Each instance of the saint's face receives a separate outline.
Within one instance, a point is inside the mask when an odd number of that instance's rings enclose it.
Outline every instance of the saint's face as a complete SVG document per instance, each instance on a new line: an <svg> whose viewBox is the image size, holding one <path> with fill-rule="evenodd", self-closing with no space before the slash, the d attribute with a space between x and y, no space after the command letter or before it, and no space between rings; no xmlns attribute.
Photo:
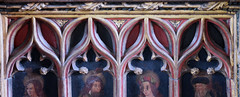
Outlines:
<svg viewBox="0 0 240 97"><path fill-rule="evenodd" d="M99 93L101 90L101 83L96 81L93 83L92 89L91 87L91 92L95 93Z"/></svg>
<svg viewBox="0 0 240 97"><path fill-rule="evenodd" d="M206 97L208 90L208 88L206 84L201 83L197 83L194 85L195 91L195 97Z"/></svg>
<svg viewBox="0 0 240 97"><path fill-rule="evenodd" d="M149 82L143 82L142 85L143 90L143 94L147 97L154 97L154 96L152 92L151 87Z"/></svg>
<svg viewBox="0 0 240 97"><path fill-rule="evenodd" d="M32 83L29 83L27 86L27 92L30 97L37 97L34 86Z"/></svg>
<svg viewBox="0 0 240 97"><path fill-rule="evenodd" d="M202 83L196 83L194 86L196 91L200 91L205 90L207 89L207 85Z"/></svg>

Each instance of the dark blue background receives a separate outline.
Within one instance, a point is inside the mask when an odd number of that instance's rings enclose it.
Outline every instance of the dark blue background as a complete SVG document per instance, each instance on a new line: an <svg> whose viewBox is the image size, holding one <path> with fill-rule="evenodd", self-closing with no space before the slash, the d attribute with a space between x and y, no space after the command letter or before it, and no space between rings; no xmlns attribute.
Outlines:
<svg viewBox="0 0 240 97"><path fill-rule="evenodd" d="M160 93L161 93L163 97L168 97L169 91L168 84L169 86L169 78L167 73L161 71L161 67L163 66L163 63L161 59L151 60L152 53L148 47L146 47L143 53L144 59L144 61L137 60L133 60L131 64L136 67L139 67L143 69L143 71L147 71L149 70L155 72L158 76L160 80L160 85L158 89ZM127 97L138 97L138 96L140 93L140 91L138 83L136 81L137 74L136 76L133 72L129 72L127 76Z"/></svg>
<svg viewBox="0 0 240 97"><path fill-rule="evenodd" d="M94 70L97 68L102 68L106 67L107 63L105 60L101 60L97 62L95 62L95 58L96 56L93 50L91 48L87 53L88 62L85 62L81 60L76 61L76 63L79 68L83 66L88 68L89 71ZM74 72L71 76L72 84L72 97L78 97L82 88L84 87L83 75L78 72ZM105 71L104 70L103 74L105 78L106 84L104 86L104 97L113 97L113 79L112 75L109 72Z"/></svg>

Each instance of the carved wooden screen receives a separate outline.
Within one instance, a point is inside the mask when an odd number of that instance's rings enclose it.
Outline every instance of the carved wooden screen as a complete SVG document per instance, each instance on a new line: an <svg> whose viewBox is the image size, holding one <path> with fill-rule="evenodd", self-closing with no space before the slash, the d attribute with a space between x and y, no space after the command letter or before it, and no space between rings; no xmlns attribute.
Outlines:
<svg viewBox="0 0 240 97"><path fill-rule="evenodd" d="M236 73L233 69L236 64L236 36L236 15L222 11L211 12L206 14L202 11L196 12L198 14L192 15L188 15L191 11L176 14L176 11L166 13L150 11L134 11L128 14L117 12L106 13L99 11L93 15L87 12L83 16L81 12L77 13L72 12L65 15L44 12L37 15L33 12L28 15L21 15L21 12L16 15L2 15L1 21L2 27L1 41L2 41L2 76L2 97L22 97L30 94L29 83L34 80L38 80L38 85L32 83L35 87L36 94L48 97L85 97L94 94L92 88L93 80L99 80L98 86L100 94L95 94L103 97L141 97L145 95L145 84L150 84L151 92L155 97L193 97L197 95L197 83L202 83L207 84L208 91L204 94L219 97L235 97L236 86ZM90 84L90 88L86 85ZM36 87L40 88L37 91Z"/></svg>

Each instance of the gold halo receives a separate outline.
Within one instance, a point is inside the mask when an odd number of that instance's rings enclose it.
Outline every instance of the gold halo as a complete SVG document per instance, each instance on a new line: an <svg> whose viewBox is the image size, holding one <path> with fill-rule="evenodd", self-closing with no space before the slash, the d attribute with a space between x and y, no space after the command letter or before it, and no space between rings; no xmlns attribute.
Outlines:
<svg viewBox="0 0 240 97"><path fill-rule="evenodd" d="M144 78L146 77L150 77L151 78L149 82L150 82L156 86L157 87L159 87L160 83L160 81L158 75L152 71L147 71L145 72L141 75L137 76L137 80L136 78L137 84L138 82L141 86L141 83L145 81Z"/></svg>

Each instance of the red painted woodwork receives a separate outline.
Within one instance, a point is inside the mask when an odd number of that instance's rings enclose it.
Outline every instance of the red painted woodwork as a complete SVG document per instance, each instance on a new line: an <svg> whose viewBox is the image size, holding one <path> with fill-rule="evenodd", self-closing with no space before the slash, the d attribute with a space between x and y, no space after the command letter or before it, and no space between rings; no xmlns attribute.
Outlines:
<svg viewBox="0 0 240 97"><path fill-rule="evenodd" d="M15 37L14 44L14 48L17 48L18 47L26 41L30 39L26 37L31 34L29 34L31 31L31 27L30 23L32 22L28 21L26 23L25 22L21 28L20 28Z"/></svg>
<svg viewBox="0 0 240 97"><path fill-rule="evenodd" d="M128 37L126 45L126 48L128 48L132 45L133 45L135 41L136 41L140 31L140 25L142 24L139 23L135 25L131 31Z"/></svg>
<svg viewBox="0 0 240 97"><path fill-rule="evenodd" d="M46 23L45 23L41 21L39 23L41 28L42 34L44 38L52 47L57 48L58 48L57 38L53 29L49 27L52 27Z"/></svg>
<svg viewBox="0 0 240 97"><path fill-rule="evenodd" d="M158 40L164 47L168 49L169 47L168 37L167 36L163 29L155 23L151 23L153 24L153 29L156 36Z"/></svg>

